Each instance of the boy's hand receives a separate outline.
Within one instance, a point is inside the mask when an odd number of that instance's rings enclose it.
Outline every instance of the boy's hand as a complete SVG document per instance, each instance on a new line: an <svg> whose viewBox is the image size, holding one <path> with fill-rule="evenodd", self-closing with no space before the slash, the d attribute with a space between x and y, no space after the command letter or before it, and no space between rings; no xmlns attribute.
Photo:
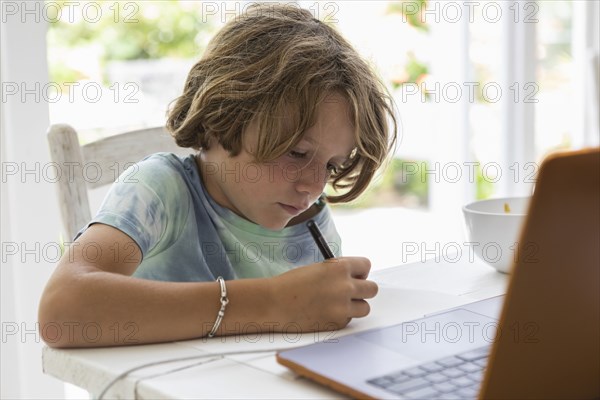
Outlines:
<svg viewBox="0 0 600 400"><path fill-rule="evenodd" d="M289 323L295 323L300 325L302 331L334 330L342 328L348 324L352 318L367 316L371 308L364 299L372 298L377 294L378 288L376 283L366 279L370 270L370 262L367 258L359 257L342 257L298 268L272 278L273 293L276 306L275 317L285 325Z"/></svg>

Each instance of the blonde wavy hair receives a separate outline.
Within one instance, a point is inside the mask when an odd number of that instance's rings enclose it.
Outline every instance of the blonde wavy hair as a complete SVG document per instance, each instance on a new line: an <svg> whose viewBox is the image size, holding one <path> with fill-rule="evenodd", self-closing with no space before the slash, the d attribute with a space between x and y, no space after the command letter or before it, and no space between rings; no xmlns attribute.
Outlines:
<svg viewBox="0 0 600 400"><path fill-rule="evenodd" d="M350 44L332 27L314 18L310 12L296 6L266 3L250 6L243 14L228 22L212 39L202 57L192 68L187 78L183 94L173 102L167 116L167 128L175 139L178 146L197 149L208 148L211 139L216 139L233 157L242 151L243 134L252 120L257 124L259 134L255 157L256 162L272 161L289 151L300 141L305 131L314 124L318 107L331 92L341 93L348 100L355 136L356 148L349 160L328 179L336 192L343 190L342 194L326 198L329 203L348 202L358 197L367 187L378 169L392 152L397 139L397 124L394 112L394 103L386 88Z"/></svg>

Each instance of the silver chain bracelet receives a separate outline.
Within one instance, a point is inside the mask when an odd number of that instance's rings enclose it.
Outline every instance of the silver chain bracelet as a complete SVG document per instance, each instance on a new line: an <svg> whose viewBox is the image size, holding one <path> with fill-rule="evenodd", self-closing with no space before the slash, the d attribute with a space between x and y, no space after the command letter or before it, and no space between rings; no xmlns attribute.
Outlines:
<svg viewBox="0 0 600 400"><path fill-rule="evenodd" d="M226 288L225 281L220 275L217 279L220 285L220 298L221 306L219 311L215 322L212 329L208 335L209 338L212 338L214 336L220 325L224 316L225 309L229 301L227 297L227 292Z"/></svg>

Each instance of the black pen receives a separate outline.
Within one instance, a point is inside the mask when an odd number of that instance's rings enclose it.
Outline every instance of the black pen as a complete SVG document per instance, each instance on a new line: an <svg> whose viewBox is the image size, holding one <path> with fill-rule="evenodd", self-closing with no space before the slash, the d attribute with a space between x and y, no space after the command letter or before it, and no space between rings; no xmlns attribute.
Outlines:
<svg viewBox="0 0 600 400"><path fill-rule="evenodd" d="M322 234L317 225L313 220L309 220L306 224L311 234L321 253L325 259L331 259L335 257L335 256L325 240Z"/></svg>

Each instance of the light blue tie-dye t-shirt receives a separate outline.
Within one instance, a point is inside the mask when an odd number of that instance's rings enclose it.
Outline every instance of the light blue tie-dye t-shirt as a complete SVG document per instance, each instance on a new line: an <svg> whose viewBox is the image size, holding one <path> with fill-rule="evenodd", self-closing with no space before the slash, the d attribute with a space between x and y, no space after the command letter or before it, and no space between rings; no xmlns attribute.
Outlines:
<svg viewBox="0 0 600 400"><path fill-rule="evenodd" d="M183 158L171 153L158 153L147 157L122 174L111 188L95 217L78 235L94 223L103 223L114 227L124 232L136 242L141 250L143 258L133 276L147 279L167 281L210 281L221 275L227 279L275 276L296 267L323 261L322 257L304 223L287 227L278 231L266 229L243 218L216 203L207 193L202 183L193 155ZM328 206L324 205L314 218L336 256L341 256L341 243Z"/></svg>

